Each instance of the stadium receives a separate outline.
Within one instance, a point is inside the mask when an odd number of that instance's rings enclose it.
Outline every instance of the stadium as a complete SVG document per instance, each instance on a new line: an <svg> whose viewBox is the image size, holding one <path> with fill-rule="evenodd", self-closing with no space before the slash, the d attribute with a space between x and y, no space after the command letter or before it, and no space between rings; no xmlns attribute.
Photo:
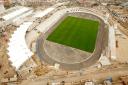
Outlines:
<svg viewBox="0 0 128 85"><path fill-rule="evenodd" d="M56 21L53 19L52 25L47 28L47 30L40 35L37 41L36 50L37 50L37 54L42 61L48 64L54 66L52 65L58 64L61 69L70 70L78 70L94 65L99 59L103 50L104 50L108 43L107 44L108 29L105 25L104 20L98 16L91 13L89 9L89 13L87 10L85 11L84 12L82 8L70 8L62 10L57 14L61 16L59 18L55 18L56 20Z"/></svg>
<svg viewBox="0 0 128 85"><path fill-rule="evenodd" d="M0 8L0 71L0 85L113 85L120 85L127 84L128 76L128 56L127 58L128 52L128 28L128 4L127 0L1 0Z"/></svg>

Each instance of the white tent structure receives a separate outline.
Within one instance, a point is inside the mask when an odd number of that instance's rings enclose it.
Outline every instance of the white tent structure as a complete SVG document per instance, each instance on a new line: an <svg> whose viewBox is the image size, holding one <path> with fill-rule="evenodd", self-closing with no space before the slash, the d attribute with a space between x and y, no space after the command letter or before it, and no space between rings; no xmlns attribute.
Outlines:
<svg viewBox="0 0 128 85"><path fill-rule="evenodd" d="M25 40L25 35L27 30L32 23L33 22L24 22L21 26L20 24L20 28L19 26L16 31L14 33L10 39L10 42L8 44L9 47L7 48L8 52L7 54L10 56L9 59L12 63L12 66L16 67L16 70L19 69L22 64L33 55L33 54L27 46Z"/></svg>
<svg viewBox="0 0 128 85"><path fill-rule="evenodd" d="M18 16L24 13L25 12L29 11L31 9L27 7L23 7L19 9L17 9L17 10L3 16L1 17L6 21L16 17L17 16Z"/></svg>

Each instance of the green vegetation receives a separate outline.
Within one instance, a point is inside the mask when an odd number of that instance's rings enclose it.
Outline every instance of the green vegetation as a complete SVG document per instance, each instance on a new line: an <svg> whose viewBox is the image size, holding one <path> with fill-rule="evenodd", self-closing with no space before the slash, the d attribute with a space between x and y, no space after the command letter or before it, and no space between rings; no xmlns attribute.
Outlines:
<svg viewBox="0 0 128 85"><path fill-rule="evenodd" d="M79 49L85 51L89 52L93 52L95 48L95 46L98 30L99 22L97 21L86 19L70 16L69 16L63 20L52 33L48 36L47 40L57 43L68 46Z"/></svg>

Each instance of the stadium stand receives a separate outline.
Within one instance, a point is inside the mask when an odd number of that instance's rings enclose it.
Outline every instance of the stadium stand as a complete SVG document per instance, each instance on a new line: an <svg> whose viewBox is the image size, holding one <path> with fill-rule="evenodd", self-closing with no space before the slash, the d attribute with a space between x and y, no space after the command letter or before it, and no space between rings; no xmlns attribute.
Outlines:
<svg viewBox="0 0 128 85"><path fill-rule="evenodd" d="M21 26L20 24L20 28L19 26L16 31L14 33L10 39L10 41L8 44L9 47L6 49L8 49L8 53L6 53L10 56L9 60L12 62L12 66L16 67L16 70L19 69L22 64L34 54L28 49L28 48L26 44L25 37L26 32L29 27L32 23L33 22L24 22Z"/></svg>

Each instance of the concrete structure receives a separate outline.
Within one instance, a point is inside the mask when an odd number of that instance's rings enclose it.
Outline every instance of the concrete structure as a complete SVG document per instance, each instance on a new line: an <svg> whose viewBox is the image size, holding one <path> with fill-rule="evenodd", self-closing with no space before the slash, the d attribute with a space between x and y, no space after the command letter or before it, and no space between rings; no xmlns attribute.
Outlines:
<svg viewBox="0 0 128 85"><path fill-rule="evenodd" d="M102 54L101 53L101 57L100 57L99 61L103 67L105 65L110 65L111 64L108 58L109 57L107 57Z"/></svg>
<svg viewBox="0 0 128 85"><path fill-rule="evenodd" d="M10 13L3 16L2 15L2 19L4 19L6 21L11 19L17 16L22 14L23 13L27 12L29 9L29 8L24 7L22 8Z"/></svg>
<svg viewBox="0 0 128 85"><path fill-rule="evenodd" d="M0 15L0 21L1 23L0 23L0 27L3 27L13 22L13 20L16 21L18 18L21 18L21 17L27 16L28 14L25 14L29 12L33 9L27 7L22 7L22 6L14 7L13 9L9 9ZM29 14L30 14L30 13ZM17 18L17 19L16 19Z"/></svg>
<svg viewBox="0 0 128 85"><path fill-rule="evenodd" d="M116 58L116 44L115 35L115 31L114 27L111 26L109 29L109 42L110 52L110 56L112 60L115 60Z"/></svg>

